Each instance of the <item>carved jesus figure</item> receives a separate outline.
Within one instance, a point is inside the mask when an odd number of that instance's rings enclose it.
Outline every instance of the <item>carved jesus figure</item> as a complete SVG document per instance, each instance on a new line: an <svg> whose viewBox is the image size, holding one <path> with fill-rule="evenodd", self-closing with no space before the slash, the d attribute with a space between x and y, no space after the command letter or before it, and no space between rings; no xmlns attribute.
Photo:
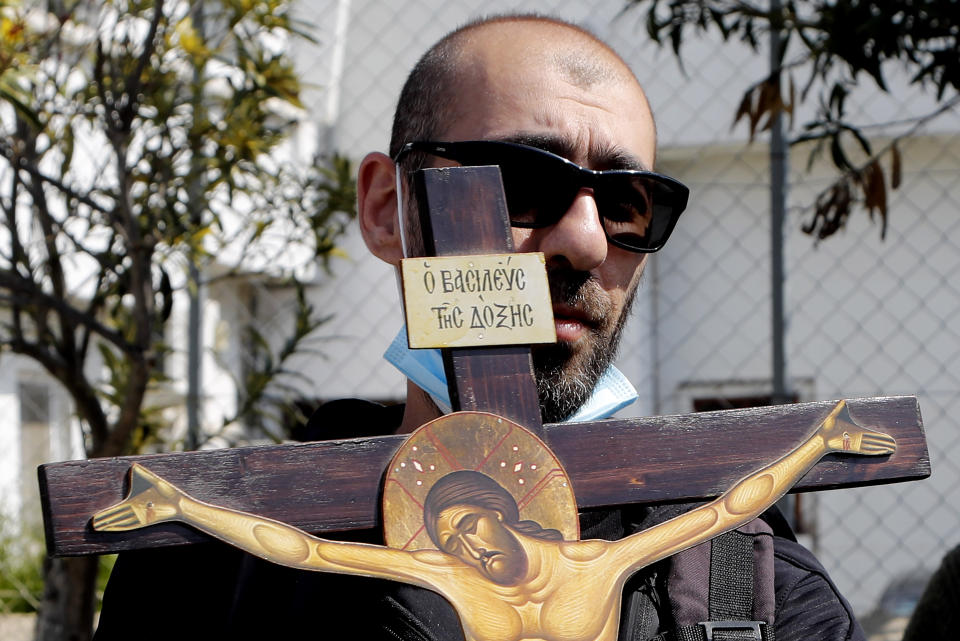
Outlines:
<svg viewBox="0 0 960 641"><path fill-rule="evenodd" d="M623 583L638 569L749 522L778 499L823 456L832 452L878 456L896 451L894 438L840 418L845 404L841 401L802 444L775 462L744 478L719 498L671 520L618 541L588 540L565 541L557 530L544 530L536 522L519 520L515 499L493 479L478 472L461 471L448 474L435 484L425 501L424 524L437 549L408 551L373 545L323 540L276 521L198 501L141 466L133 465L130 494L123 502L95 514L92 525L98 530L123 531L171 520L184 522L257 556L294 568L377 577L418 585L440 593L455 606L468 641L606 641L616 639Z"/></svg>

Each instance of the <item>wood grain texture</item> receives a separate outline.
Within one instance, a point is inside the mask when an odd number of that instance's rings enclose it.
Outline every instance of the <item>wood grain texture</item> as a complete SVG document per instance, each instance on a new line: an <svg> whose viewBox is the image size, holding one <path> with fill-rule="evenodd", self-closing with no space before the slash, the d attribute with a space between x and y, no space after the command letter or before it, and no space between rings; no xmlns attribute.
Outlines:
<svg viewBox="0 0 960 641"><path fill-rule="evenodd" d="M457 409L464 411L488 411L502 416L522 425L543 438L540 410L529 347L494 347L490 348L461 348L448 350L444 360L448 373L452 369L457 385Z"/></svg>
<svg viewBox="0 0 960 641"><path fill-rule="evenodd" d="M379 501L382 472L404 437L389 437L54 463L39 468L48 550L55 555L78 555L185 544L207 540L204 535L176 523L120 534L94 532L90 526L91 514L122 499L127 488L127 471L135 460L202 500L271 517L317 533L379 526ZM716 496L751 471L775 459L797 445L834 405L833 401L662 417L544 425L545 439L567 469L580 507L699 500ZM897 439L899 451L888 457L873 458L829 456L809 472L793 491L804 491L912 480L929 476L930 464L918 405L915 397L885 397L848 401L849 413L859 424L885 431Z"/></svg>
<svg viewBox="0 0 960 641"><path fill-rule="evenodd" d="M495 167L453 167L417 171L414 178L425 250L428 255L443 256L489 254L513 252L513 243L499 169ZM444 363L448 378L453 410L489 411L514 421L540 435L542 424L529 346L482 348L460 348L444 350Z"/></svg>

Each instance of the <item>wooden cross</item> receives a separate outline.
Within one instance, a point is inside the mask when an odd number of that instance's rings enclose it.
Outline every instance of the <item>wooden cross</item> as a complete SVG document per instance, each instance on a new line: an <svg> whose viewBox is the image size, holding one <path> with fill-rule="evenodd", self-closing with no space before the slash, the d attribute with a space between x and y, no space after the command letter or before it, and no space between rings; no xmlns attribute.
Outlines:
<svg viewBox="0 0 960 641"><path fill-rule="evenodd" d="M831 401L661 417L541 425L529 347L450 348L443 353L454 410L484 410L512 419L541 436L563 463L572 480L579 507L700 500L715 497L744 476L795 446L836 404ZM139 462L200 500L273 518L313 533L367 528L379 525L379 498L383 471L405 436L383 437L65 462L43 465L38 470L48 553L60 556L109 553L127 550L209 541L208 536L176 522L123 533L95 532L90 525L91 514L124 498L130 464ZM491 167L429 169L417 173L415 180L426 250L432 255L512 252L511 235L498 171ZM848 400L849 413L861 424L886 431L898 441L897 453L883 458L825 458L798 483L793 492L913 480L930 476L930 465L918 405L914 396Z"/></svg>

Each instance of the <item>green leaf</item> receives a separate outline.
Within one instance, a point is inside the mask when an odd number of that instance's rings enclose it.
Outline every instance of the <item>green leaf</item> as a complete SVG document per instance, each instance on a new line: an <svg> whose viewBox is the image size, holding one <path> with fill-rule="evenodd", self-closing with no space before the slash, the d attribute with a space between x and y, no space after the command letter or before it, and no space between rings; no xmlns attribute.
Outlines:
<svg viewBox="0 0 960 641"><path fill-rule="evenodd" d="M5 86L4 78L0 78L0 99L5 100L11 104L18 115L24 119L32 125L35 131L41 131L43 127L37 112L24 103L9 86Z"/></svg>

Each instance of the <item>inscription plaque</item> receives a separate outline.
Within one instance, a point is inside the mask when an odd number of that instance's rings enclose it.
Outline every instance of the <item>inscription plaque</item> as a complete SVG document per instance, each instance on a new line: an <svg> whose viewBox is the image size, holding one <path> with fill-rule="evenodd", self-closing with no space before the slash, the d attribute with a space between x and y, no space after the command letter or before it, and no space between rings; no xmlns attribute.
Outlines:
<svg viewBox="0 0 960 641"><path fill-rule="evenodd" d="M544 256L538 253L409 258L401 261L408 340L411 348L475 347L556 342L556 337Z"/></svg>

